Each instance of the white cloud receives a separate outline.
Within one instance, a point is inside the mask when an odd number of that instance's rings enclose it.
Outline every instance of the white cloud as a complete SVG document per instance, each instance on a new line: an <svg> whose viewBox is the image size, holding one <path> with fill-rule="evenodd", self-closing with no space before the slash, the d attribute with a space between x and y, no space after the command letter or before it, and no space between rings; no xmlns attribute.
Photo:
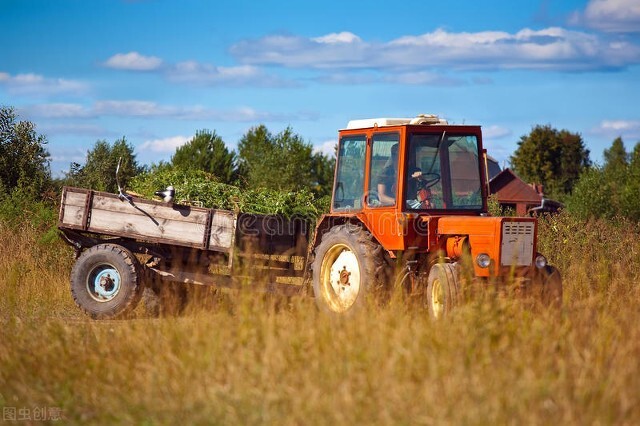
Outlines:
<svg viewBox="0 0 640 426"><path fill-rule="evenodd" d="M164 105L149 101L133 100L118 101L114 100L96 101L92 106L87 106L76 104L57 103L33 105L21 108L29 117L53 119L64 119L97 118L103 116L131 118L164 118L176 120L211 120L231 122L255 122L304 120L313 119L314 115L310 113L283 114L257 110L249 107L237 107L223 110L198 106L186 106Z"/></svg>
<svg viewBox="0 0 640 426"><path fill-rule="evenodd" d="M331 139L323 142L317 145L314 145L313 151L317 153L321 153L328 156L333 158L335 155L335 147L338 142L336 139Z"/></svg>
<svg viewBox="0 0 640 426"><path fill-rule="evenodd" d="M278 87L291 86L292 82L287 82L275 76L266 73L258 67L247 65L231 66L227 67L208 64L195 61L185 61L172 64L166 64L158 57L141 55L137 52L131 52L124 54L116 54L105 61L104 66L115 69L134 71L157 71L171 82L213 86L217 85L236 86Z"/></svg>
<svg viewBox="0 0 640 426"><path fill-rule="evenodd" d="M512 130L499 126L495 125L491 125L486 127L483 126L482 131L484 140L495 139L501 139L512 135Z"/></svg>
<svg viewBox="0 0 640 426"><path fill-rule="evenodd" d="M84 163L86 160L87 150L78 148L66 148L58 146L51 146L51 162L59 162L66 163L67 167L70 162Z"/></svg>
<svg viewBox="0 0 640 426"><path fill-rule="evenodd" d="M314 38L306 38L297 36L279 35L269 35L256 40L245 40L230 46L230 53L240 61L245 64L255 65L272 64L290 67L311 68L344 68L361 67L364 61L368 60L367 55L372 55L376 52L370 50L370 46L355 35L348 37L331 34Z"/></svg>
<svg viewBox="0 0 640 426"><path fill-rule="evenodd" d="M354 34L350 32L341 32L339 33L333 33L323 36L311 39L314 41L320 43L334 44L337 43L351 43L362 42L361 38Z"/></svg>
<svg viewBox="0 0 640 426"><path fill-rule="evenodd" d="M134 100L120 101L107 100L103 101L99 101L94 104L93 109L97 115L121 116L138 117L159 117L172 116L178 114L179 108L171 106L163 106L154 102Z"/></svg>
<svg viewBox="0 0 640 426"><path fill-rule="evenodd" d="M630 139L635 139L640 138L640 120L604 120L596 127L590 131L594 134L612 139L619 137Z"/></svg>
<svg viewBox="0 0 640 426"><path fill-rule="evenodd" d="M269 75L257 67L249 65L244 65L228 67L205 64L194 61L186 61L175 64L168 70L167 75L170 81L212 86L219 85L273 87L280 87L289 86L292 84L272 75Z"/></svg>
<svg viewBox="0 0 640 426"><path fill-rule="evenodd" d="M595 29L607 32L619 33L634 32L640 32L640 2L637 0L591 0L588 4L584 12L574 14L570 20L571 24L582 24Z"/></svg>
<svg viewBox="0 0 640 426"><path fill-rule="evenodd" d="M159 139L149 140L144 142L136 147L136 151L140 153L150 151L156 153L172 153L179 147L187 143L192 138L185 136L175 136Z"/></svg>
<svg viewBox="0 0 640 426"><path fill-rule="evenodd" d="M515 33L496 31L450 33L442 29L416 36L404 36L385 43L365 42L355 35L343 36L334 34L313 38L294 36L268 36L254 40L246 40L231 46L230 53L245 65L277 65L296 68L329 69L366 69L403 70L407 72L422 71L426 68L463 70L510 69L564 70L575 71L620 68L640 62L640 46L624 40L608 40L592 34L555 27L539 30L523 29Z"/></svg>
<svg viewBox="0 0 640 426"><path fill-rule="evenodd" d="M381 80L379 75L375 75L360 73L336 72L328 72L314 79L317 81L325 84L346 85L359 85L377 83Z"/></svg>
<svg viewBox="0 0 640 426"><path fill-rule="evenodd" d="M0 85L5 86L9 93L20 95L41 96L63 94L82 94L88 90L88 86L84 83L78 81L59 78L48 78L38 74L31 73L11 75L4 72L0 72Z"/></svg>
<svg viewBox="0 0 640 426"><path fill-rule="evenodd" d="M391 74L385 78L386 81L408 85L420 85L445 86L459 86L467 84L465 80L449 77L425 71L416 71L418 72L395 73Z"/></svg>
<svg viewBox="0 0 640 426"><path fill-rule="evenodd" d="M127 53L122 53L116 54L105 61L104 65L109 68L133 71L152 71L161 67L163 62L160 58L153 56L144 56L136 52L131 52Z"/></svg>
<svg viewBox="0 0 640 426"><path fill-rule="evenodd" d="M29 106L21 109L30 117L59 119L72 118L90 118L95 116L93 112L88 109L84 106L79 104L61 103L52 103L48 104L42 104Z"/></svg>

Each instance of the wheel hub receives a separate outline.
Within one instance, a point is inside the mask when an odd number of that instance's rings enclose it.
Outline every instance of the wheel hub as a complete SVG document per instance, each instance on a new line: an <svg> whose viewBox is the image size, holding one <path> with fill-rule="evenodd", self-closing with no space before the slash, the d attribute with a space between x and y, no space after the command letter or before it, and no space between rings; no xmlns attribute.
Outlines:
<svg viewBox="0 0 640 426"><path fill-rule="evenodd" d="M346 266L344 266L342 271L340 273L340 279L339 277L340 284L345 285L350 285L349 280L351 273L346 270Z"/></svg>
<svg viewBox="0 0 640 426"><path fill-rule="evenodd" d="M102 276L100 279L100 286L105 292L109 292L112 291L115 286L115 282L114 281L108 273L106 276Z"/></svg>
<svg viewBox="0 0 640 426"><path fill-rule="evenodd" d="M330 265L329 276L329 280L330 286L333 291L328 294L330 301L338 311L346 310L354 303L358 295L360 288L360 273L358 261L356 256L351 250L343 247L341 251Z"/></svg>
<svg viewBox="0 0 640 426"><path fill-rule="evenodd" d="M119 292L121 281L119 272L112 265L100 265L94 269L88 278L87 285L87 289L91 297L95 300L101 302L107 302L113 299Z"/></svg>

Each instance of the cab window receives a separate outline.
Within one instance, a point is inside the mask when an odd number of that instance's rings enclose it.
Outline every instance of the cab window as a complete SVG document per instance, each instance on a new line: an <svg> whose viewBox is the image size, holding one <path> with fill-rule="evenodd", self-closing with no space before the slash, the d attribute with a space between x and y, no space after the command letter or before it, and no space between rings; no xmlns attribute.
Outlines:
<svg viewBox="0 0 640 426"><path fill-rule="evenodd" d="M399 134L395 133L389 133L387 134L377 134L373 136L370 162L371 166L369 182L369 193L367 199L367 205L370 207L393 206L396 204L396 196L398 177L398 162Z"/></svg>
<svg viewBox="0 0 640 426"><path fill-rule="evenodd" d="M482 208L481 180L478 157L478 142L475 135L468 135L448 134L444 132L440 134L413 134L410 138L407 166L406 187L406 208L411 210L442 209L457 209L474 210Z"/></svg>
<svg viewBox="0 0 640 426"><path fill-rule="evenodd" d="M333 210L342 211L360 210L362 207L362 201L364 193L364 177L366 142L366 136L362 135L350 136L341 137L338 150L337 169L333 197Z"/></svg>

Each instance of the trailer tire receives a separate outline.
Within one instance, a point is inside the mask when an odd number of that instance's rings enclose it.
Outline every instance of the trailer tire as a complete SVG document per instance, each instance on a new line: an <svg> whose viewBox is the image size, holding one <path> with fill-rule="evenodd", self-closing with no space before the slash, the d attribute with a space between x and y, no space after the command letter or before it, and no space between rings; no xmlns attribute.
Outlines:
<svg viewBox="0 0 640 426"><path fill-rule="evenodd" d="M431 267L427 281L427 287L426 302L430 317L437 320L447 316L455 306L459 304L461 294L458 265L454 263L436 263Z"/></svg>
<svg viewBox="0 0 640 426"><path fill-rule="evenodd" d="M143 287L140 281L140 265L135 256L128 250L121 246L113 244L99 244L83 252L77 260L71 272L71 292L77 306L93 319L109 319L121 317L131 312L135 308L141 297Z"/></svg>
<svg viewBox="0 0 640 426"><path fill-rule="evenodd" d="M334 226L322 236L322 240L315 250L315 256L312 265L312 277L315 300L319 309L325 313L340 314L356 311L364 306L366 298L380 288L386 286L387 272L382 248L373 238L370 233L360 226L349 224Z"/></svg>

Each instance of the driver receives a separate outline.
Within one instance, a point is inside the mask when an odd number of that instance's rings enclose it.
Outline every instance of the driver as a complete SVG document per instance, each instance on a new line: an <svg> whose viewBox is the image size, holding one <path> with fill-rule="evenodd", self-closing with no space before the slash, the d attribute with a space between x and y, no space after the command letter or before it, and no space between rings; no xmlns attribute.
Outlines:
<svg viewBox="0 0 640 426"><path fill-rule="evenodd" d="M407 198L407 206L412 209L427 209L432 208L431 198L432 194L427 185L428 182L423 177L421 169L417 167L412 167L409 171L410 178L408 183Z"/></svg>
<svg viewBox="0 0 640 426"><path fill-rule="evenodd" d="M383 205L389 206L395 204L396 178L397 174L398 154L398 145L397 143L391 146L391 154L383 169L377 178L377 184L378 198L382 206Z"/></svg>

